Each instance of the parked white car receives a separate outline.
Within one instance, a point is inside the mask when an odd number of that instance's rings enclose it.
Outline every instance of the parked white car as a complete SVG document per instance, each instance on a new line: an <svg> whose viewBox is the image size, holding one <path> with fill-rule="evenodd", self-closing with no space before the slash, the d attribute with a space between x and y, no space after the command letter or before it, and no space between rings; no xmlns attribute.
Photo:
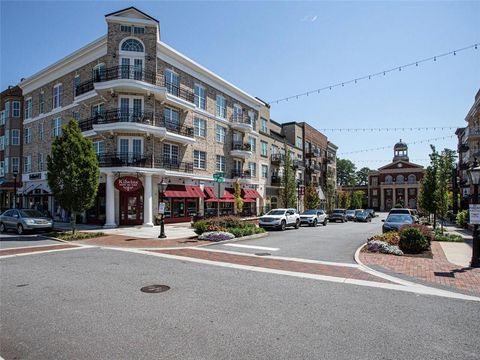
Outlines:
<svg viewBox="0 0 480 360"><path fill-rule="evenodd" d="M289 209L276 209L270 210L266 215L259 217L259 226L263 228L277 228L283 230L288 226L292 226L296 229L298 229L300 225L300 216L295 209Z"/></svg>
<svg viewBox="0 0 480 360"><path fill-rule="evenodd" d="M300 216L300 220L301 224L307 224L310 226L318 226L316 225L321 224L324 226L328 225L327 224L327 216L324 210L321 209L317 210L307 210L303 212Z"/></svg>

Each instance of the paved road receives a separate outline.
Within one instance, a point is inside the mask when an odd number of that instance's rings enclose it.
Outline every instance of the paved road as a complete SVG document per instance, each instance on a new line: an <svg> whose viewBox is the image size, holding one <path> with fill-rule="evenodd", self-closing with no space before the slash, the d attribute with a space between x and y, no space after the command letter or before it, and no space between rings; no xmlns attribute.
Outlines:
<svg viewBox="0 0 480 360"><path fill-rule="evenodd" d="M49 245L55 245L60 243L59 241L51 240L44 236L35 234L28 235L24 235L20 236L12 232L6 233L0 233L0 249L4 249L11 248L32 246Z"/></svg>
<svg viewBox="0 0 480 360"><path fill-rule="evenodd" d="M395 291L219 267L120 251L91 248L85 249L1 259L1 315L0 355L7 359L278 359L480 359L480 348L478 325L480 318L480 303ZM172 290L159 294L140 293L140 288L150 284L167 284Z"/></svg>
<svg viewBox="0 0 480 360"><path fill-rule="evenodd" d="M258 246L279 249L273 252L268 250L264 250L276 256L283 256L328 261L354 263L354 253L360 245L366 242L367 238L377 233L381 233L382 217L377 217L370 223L358 223L354 222L340 223L330 223L326 226L317 226L316 228L304 226L297 230L289 227L286 231L269 231L269 237L239 242L238 244L252 246ZM253 253L258 253L262 249L252 249L241 247L236 248L228 245L215 245L210 248Z"/></svg>

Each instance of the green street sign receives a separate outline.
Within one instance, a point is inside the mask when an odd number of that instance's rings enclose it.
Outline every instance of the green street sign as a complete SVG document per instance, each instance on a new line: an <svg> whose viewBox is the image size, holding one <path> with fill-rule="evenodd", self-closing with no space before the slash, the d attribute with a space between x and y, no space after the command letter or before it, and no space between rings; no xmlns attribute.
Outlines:
<svg viewBox="0 0 480 360"><path fill-rule="evenodd" d="M213 174L213 179L217 182L224 182L224 173L222 172L218 172Z"/></svg>

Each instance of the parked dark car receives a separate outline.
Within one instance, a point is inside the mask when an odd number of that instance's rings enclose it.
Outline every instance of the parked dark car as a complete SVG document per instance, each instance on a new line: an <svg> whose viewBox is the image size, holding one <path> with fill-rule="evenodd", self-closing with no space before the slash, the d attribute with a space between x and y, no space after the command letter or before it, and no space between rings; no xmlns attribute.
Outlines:
<svg viewBox="0 0 480 360"><path fill-rule="evenodd" d="M370 217L373 218L376 216L375 211L374 209L367 209L364 211L368 212Z"/></svg>
<svg viewBox="0 0 480 360"><path fill-rule="evenodd" d="M346 216L346 210L344 209L334 209L332 212L328 217L330 222L334 222L341 221L342 223L348 221L347 217Z"/></svg>
<svg viewBox="0 0 480 360"><path fill-rule="evenodd" d="M51 218L45 216L39 211L31 209L9 209L0 215L0 232L5 232L9 230L16 230L19 235L20 235L29 230L37 230L52 231L53 226L53 222Z"/></svg>
<svg viewBox="0 0 480 360"><path fill-rule="evenodd" d="M346 210L346 216L347 220L352 221L356 220L355 219L355 210Z"/></svg>
<svg viewBox="0 0 480 360"><path fill-rule="evenodd" d="M387 215L394 214L406 214L411 215L415 223L418 223L419 221L419 217L417 211L413 209L403 208L392 208L389 212L389 214Z"/></svg>
<svg viewBox="0 0 480 360"><path fill-rule="evenodd" d="M370 215L371 214L366 211L360 211L362 212L357 212L355 216L355 221L360 222L371 222L372 219Z"/></svg>
<svg viewBox="0 0 480 360"><path fill-rule="evenodd" d="M412 224L415 222L413 217L412 216L408 214L397 213L395 214L389 214L386 220L382 220L384 223L382 227L382 232L384 233L390 231L397 231L399 230L401 226L405 225Z"/></svg>

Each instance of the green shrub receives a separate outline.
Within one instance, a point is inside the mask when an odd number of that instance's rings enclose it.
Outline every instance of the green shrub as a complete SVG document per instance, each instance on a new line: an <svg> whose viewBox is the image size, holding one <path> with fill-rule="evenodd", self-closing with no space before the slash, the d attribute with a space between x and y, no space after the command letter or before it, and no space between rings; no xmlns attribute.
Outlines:
<svg viewBox="0 0 480 360"><path fill-rule="evenodd" d="M434 236L435 236L433 232L428 226L421 224L407 224L409 225L404 225L400 227L400 232L399 230L400 237L404 230L411 228L415 228L417 229L425 236L429 243L434 240Z"/></svg>
<svg viewBox="0 0 480 360"><path fill-rule="evenodd" d="M428 249L429 243L427 239L418 228L410 227L403 230L400 234L400 239L399 246L402 251L406 253L419 253L423 251Z"/></svg>
<svg viewBox="0 0 480 360"><path fill-rule="evenodd" d="M229 227L228 232L232 234L237 238L244 236L244 229L239 227L235 227L237 228L230 228Z"/></svg>
<svg viewBox="0 0 480 360"><path fill-rule="evenodd" d="M378 234L373 236L368 239L368 241L374 241L376 240L385 242L390 245L393 245L398 246L400 241L400 237L399 233L394 231L392 231L382 234Z"/></svg>
<svg viewBox="0 0 480 360"><path fill-rule="evenodd" d="M210 224L209 224L207 220L199 220L193 224L194 230L194 231L197 235L201 235L204 232L206 232Z"/></svg>
<svg viewBox="0 0 480 360"><path fill-rule="evenodd" d="M458 213L457 214L456 219L456 223L458 226L465 227L467 226L469 219L469 214L468 210L463 210Z"/></svg>
<svg viewBox="0 0 480 360"><path fill-rule="evenodd" d="M54 232L47 234L50 236L67 241L81 240L86 239L100 237L106 235L102 232L80 232L76 231L74 235L71 231L68 231L64 232Z"/></svg>

